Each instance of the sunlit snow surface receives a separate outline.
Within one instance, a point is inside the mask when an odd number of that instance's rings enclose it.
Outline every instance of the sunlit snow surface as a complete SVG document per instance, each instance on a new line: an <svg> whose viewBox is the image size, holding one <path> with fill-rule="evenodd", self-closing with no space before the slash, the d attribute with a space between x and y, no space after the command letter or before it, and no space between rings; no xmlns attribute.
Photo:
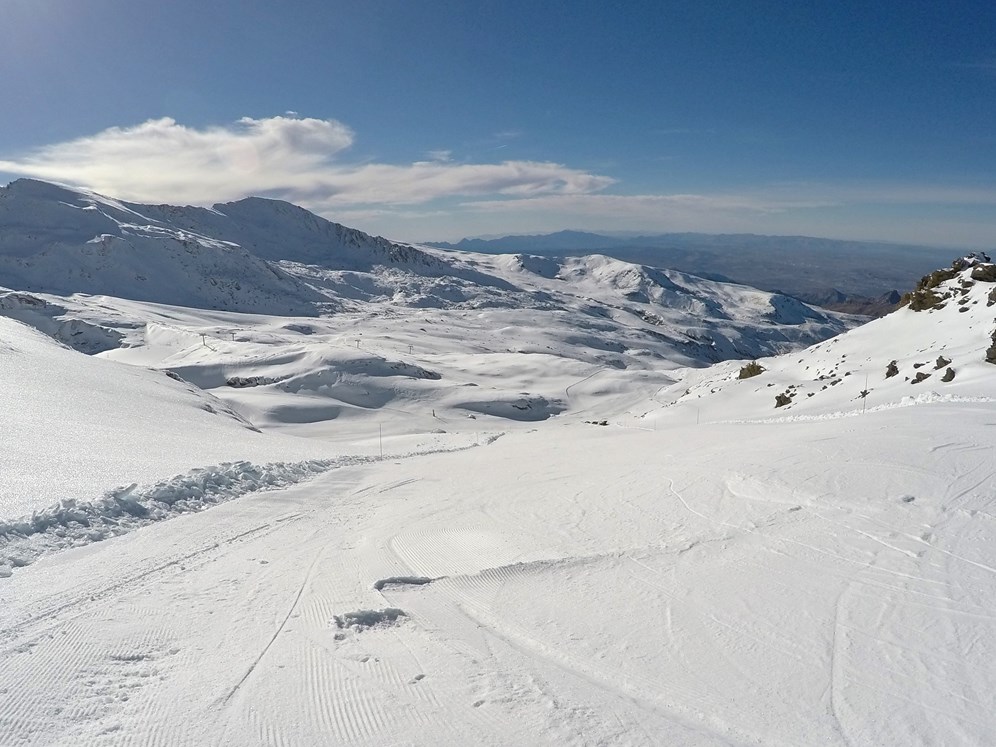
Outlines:
<svg viewBox="0 0 996 747"><path fill-rule="evenodd" d="M508 282L527 271L533 293L558 294L559 311L526 304L415 308L378 300L325 317L250 316L94 296L5 298L0 324L0 390L3 396L0 532L0 744L427 744L811 745L990 744L996 742L996 419L993 365L982 362L996 322L990 283L976 283L942 309L916 313L906 309L803 351L761 360L764 374L740 380L741 360L698 369L666 355L679 349L627 325L624 338L603 329L642 298L670 293L665 279L596 257L551 267L534 257L467 260ZM746 317L740 336L773 310L767 294L703 286L687 313ZM291 267L316 283L359 283L358 279ZM806 310L788 305L774 310L789 321ZM656 330L681 326L663 310Z"/></svg>

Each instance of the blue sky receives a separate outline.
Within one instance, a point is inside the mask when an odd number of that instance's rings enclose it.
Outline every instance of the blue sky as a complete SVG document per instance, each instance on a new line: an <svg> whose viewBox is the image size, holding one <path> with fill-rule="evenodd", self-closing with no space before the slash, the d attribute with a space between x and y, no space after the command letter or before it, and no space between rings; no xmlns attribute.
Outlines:
<svg viewBox="0 0 996 747"><path fill-rule="evenodd" d="M368 0L361 2L264 1L0 0L0 181L31 175L139 201L209 204L253 193L289 199L341 222L394 238L416 240L560 230L748 232L876 239L975 247L996 245L996 4L989 1L659 2Z"/></svg>

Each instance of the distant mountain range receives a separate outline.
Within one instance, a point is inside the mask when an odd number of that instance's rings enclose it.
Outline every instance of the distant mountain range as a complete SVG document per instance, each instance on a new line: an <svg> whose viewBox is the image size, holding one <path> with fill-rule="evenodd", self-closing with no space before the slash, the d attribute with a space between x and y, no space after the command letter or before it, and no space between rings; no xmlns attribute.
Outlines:
<svg viewBox="0 0 996 747"><path fill-rule="evenodd" d="M809 303L851 313L881 315L895 307L896 290L909 287L921 276L938 266L946 265L956 252L950 249L876 242L847 241L798 236L768 236L749 234L713 234L681 233L628 237L616 237L576 231L563 231L551 234L527 236L509 236L493 239L464 239L456 243L436 242L432 246L463 251L486 253L518 252L547 256L600 253L630 262L676 269L716 280L741 283L766 290L786 293Z"/></svg>
<svg viewBox="0 0 996 747"><path fill-rule="evenodd" d="M0 313L18 317L88 353L115 345L141 320L131 320L122 332L119 320L99 320L103 313L93 309L85 335L63 324L69 296L105 296L191 308L282 316L317 317L376 314L381 318L415 316L415 310L451 310L444 324L465 330L469 340L480 340L466 314L491 310L496 350L532 348L619 368L648 365L642 360L666 360L672 365L701 365L720 360L768 355L825 339L855 325L861 320L811 308L791 297L598 255L555 259L519 253L497 256L396 243L336 224L286 202L255 198L203 208L137 204L23 178L0 190L0 286L19 292L0 299ZM528 344L512 339L516 329L537 331ZM35 299L25 293L53 294L59 298Z"/></svg>

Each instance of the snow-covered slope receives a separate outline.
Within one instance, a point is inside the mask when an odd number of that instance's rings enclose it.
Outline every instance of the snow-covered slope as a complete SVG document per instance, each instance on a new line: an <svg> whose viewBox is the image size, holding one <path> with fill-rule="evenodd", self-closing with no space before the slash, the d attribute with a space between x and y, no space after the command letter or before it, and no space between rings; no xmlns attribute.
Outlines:
<svg viewBox="0 0 996 747"><path fill-rule="evenodd" d="M688 364L775 353L794 345L822 340L856 323L852 318L811 310L786 297L594 256L555 263L538 257L474 255L397 244L333 223L285 202L253 198L207 208L138 205L22 178L0 191L0 287L66 296L73 293L96 294L196 308L271 314L308 316L339 311L370 312L372 301L390 308L545 310L552 336L576 347L577 340L554 319L557 313L597 320L601 337L612 337L609 353L636 349Z"/></svg>
<svg viewBox="0 0 996 747"><path fill-rule="evenodd" d="M236 244L155 221L124 203L23 178L0 190L0 286L21 290L66 294L75 293L102 294L210 309L215 308L268 313L314 315L320 295Z"/></svg>
<svg viewBox="0 0 996 747"><path fill-rule="evenodd" d="M306 453L316 456L335 452L319 445L265 436L223 402L202 389L158 371L118 363L72 351L22 323L0 316L0 399L3 403L3 457L0 461L0 518L13 518L67 499L89 498L120 484L172 476L193 466L240 459L279 460Z"/></svg>
<svg viewBox="0 0 996 747"><path fill-rule="evenodd" d="M659 394L679 412L693 408L709 419L773 417L790 419L837 416L928 401L962 401L982 403L996 401L992 360L987 361L987 352L996 328L996 265L970 258L924 278L919 289L906 297L904 306L889 315L799 352L758 360L763 372L748 378L739 378L745 362L730 362L697 371L684 372L681 383Z"/></svg>
<svg viewBox="0 0 996 747"><path fill-rule="evenodd" d="M996 265L974 260L928 278L907 307L864 327L781 296L596 256L555 261L526 255L476 256L415 247L412 254L365 243L324 254L338 230L318 222L302 228L285 255L278 242L297 210L267 201L200 209L143 209L22 183L39 192L35 218L79 250L92 229L172 237L146 246L164 263L180 231L251 254L304 301L308 315L237 313L201 286L190 292L220 309L181 304L189 278L163 273L163 304L128 295L114 272L88 264L118 295L57 294L43 281L0 294L0 744L621 744L927 745L996 743L996 522L996 430L992 428L996 347ZM31 274L30 230L9 221L1 261ZM69 252L60 282L83 261ZM241 209L239 235L220 233ZM754 357L762 372L738 378Z"/></svg>

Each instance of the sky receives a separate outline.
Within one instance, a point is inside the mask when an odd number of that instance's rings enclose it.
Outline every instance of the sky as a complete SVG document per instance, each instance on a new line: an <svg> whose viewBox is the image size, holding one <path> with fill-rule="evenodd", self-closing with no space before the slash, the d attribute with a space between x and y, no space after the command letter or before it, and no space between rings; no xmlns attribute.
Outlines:
<svg viewBox="0 0 996 747"><path fill-rule="evenodd" d="M0 0L0 183L31 176L138 202L211 205L253 194L289 200L339 222L397 240L420 241L562 230L795 234L978 248L996 246L996 4L989 0L670 1L447 0L169 0Z"/></svg>

